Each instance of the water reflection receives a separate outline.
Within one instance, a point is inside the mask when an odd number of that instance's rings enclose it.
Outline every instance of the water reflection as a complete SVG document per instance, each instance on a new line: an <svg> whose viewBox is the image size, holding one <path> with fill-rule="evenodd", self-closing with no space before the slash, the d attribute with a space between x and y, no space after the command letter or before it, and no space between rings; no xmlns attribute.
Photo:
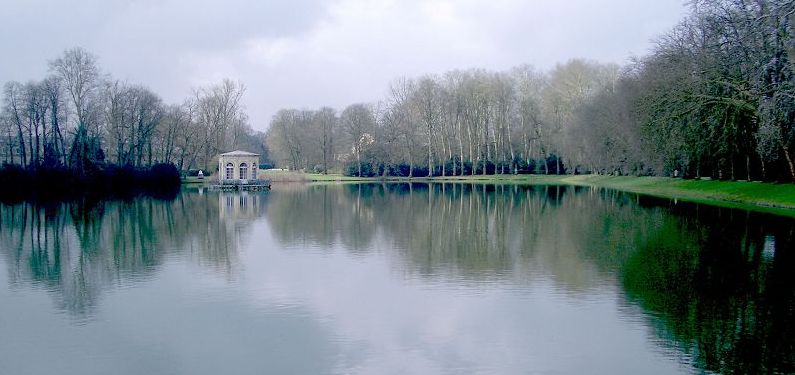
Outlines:
<svg viewBox="0 0 795 375"><path fill-rule="evenodd" d="M792 314L795 309L795 277L792 272L795 228L791 219L737 210L671 202L607 190L546 186L529 187L456 184L374 184L366 185L295 187L273 193L277 198L270 201L267 217L276 238L286 247L297 249L317 248L328 249L338 246L353 254L382 253L403 265L402 270L419 278L468 285L494 285L498 288L524 288L547 279L553 280L557 289L582 300L613 284L623 301L626 319L636 319L638 313L651 329L652 340L699 370L724 373L795 372L795 343Z"/></svg>
<svg viewBox="0 0 795 375"><path fill-rule="evenodd" d="M0 255L5 259L11 287L23 287L29 283L51 293L58 308L68 312L79 319L91 317L104 290L149 279L155 275L166 260L172 257L188 259L229 279L233 279L239 265L238 250L249 223L264 213L264 195L248 194L242 196L225 193L209 193L195 191L182 193L172 200L160 200L152 198L139 198L127 201L84 201L40 204L36 203L22 203L14 205L0 205Z"/></svg>
<svg viewBox="0 0 795 375"><path fill-rule="evenodd" d="M270 200L267 218L275 236L285 247L328 248L335 244L352 253L381 251L398 258L408 270L422 277L450 280L531 280L540 277L553 277L559 286L573 292L583 292L611 279L632 248L634 236L645 230L639 223L656 221L665 214L659 210L639 210L629 196L617 194L601 199L600 192L578 188L555 186L502 186L471 184L363 184L339 186L296 187L274 193L277 198Z"/></svg>
<svg viewBox="0 0 795 375"><path fill-rule="evenodd" d="M731 373L795 373L795 340L793 335L795 222L789 219L736 210L668 202L607 190L567 187L464 184L397 184L282 185L267 193L184 192L172 200L86 201L72 203L0 205L0 253L10 287L23 292L32 288L46 290L60 310L80 319L91 319L104 299L110 317L122 317L123 337L138 337L139 330L156 343L162 333L172 338L175 353L192 359L195 372L222 372L229 361L217 361L210 371L201 357L212 357L212 349L245 362L228 370L256 367L245 359L255 357L259 347L284 348L283 354L317 372L385 372L400 368L432 373L454 368L491 373L515 373L524 368L581 373L594 369L672 371L684 363L689 371ZM197 327L215 339L226 336L229 341L208 350L193 333ZM112 323L92 322L87 329L109 343L116 338L100 334L116 326ZM152 280L150 288L132 288L126 293L107 293L112 289ZM144 345L137 358L160 355L160 347ZM314 344L319 360L301 349ZM642 346L652 342L662 355ZM190 296L179 286L190 282ZM62 337L69 341L73 332L67 328ZM200 271L175 269L186 264ZM207 282L206 272L221 280ZM153 310L145 320L136 318Z"/></svg>
<svg viewBox="0 0 795 375"><path fill-rule="evenodd" d="M791 271L795 265L792 251L795 247L795 236L791 220L746 212L701 206L686 206L673 208L674 215L668 217L656 231L639 240L637 250L623 267L622 281L628 297L648 311L656 329L656 334L692 357L699 368L722 373L795 373L795 333L793 323L795 308L795 276Z"/></svg>

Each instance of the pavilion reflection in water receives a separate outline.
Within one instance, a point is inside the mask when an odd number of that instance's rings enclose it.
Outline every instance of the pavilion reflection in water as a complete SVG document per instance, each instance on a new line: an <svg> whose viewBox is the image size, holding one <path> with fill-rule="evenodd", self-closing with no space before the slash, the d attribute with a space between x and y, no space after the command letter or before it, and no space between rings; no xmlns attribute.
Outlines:
<svg viewBox="0 0 795 375"><path fill-rule="evenodd" d="M240 221L250 221L262 216L264 209L264 197L262 193L243 191L238 192L218 192L219 208L219 218L223 220Z"/></svg>

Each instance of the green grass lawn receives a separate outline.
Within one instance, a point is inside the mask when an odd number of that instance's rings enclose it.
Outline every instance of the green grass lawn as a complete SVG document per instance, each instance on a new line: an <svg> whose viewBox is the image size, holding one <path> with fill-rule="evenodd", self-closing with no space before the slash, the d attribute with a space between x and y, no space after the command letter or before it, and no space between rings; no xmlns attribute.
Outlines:
<svg viewBox="0 0 795 375"><path fill-rule="evenodd" d="M211 178L209 177L205 177L201 179L195 176L187 176L182 179L182 183L185 184L208 184Z"/></svg>
<svg viewBox="0 0 795 375"><path fill-rule="evenodd" d="M708 203L720 203L724 205L738 207L754 206L763 208L767 211L795 216L795 184L787 183L771 183L736 181L688 180L659 177L619 177L597 176L569 176L561 180L566 183L577 185L596 186L656 196Z"/></svg>

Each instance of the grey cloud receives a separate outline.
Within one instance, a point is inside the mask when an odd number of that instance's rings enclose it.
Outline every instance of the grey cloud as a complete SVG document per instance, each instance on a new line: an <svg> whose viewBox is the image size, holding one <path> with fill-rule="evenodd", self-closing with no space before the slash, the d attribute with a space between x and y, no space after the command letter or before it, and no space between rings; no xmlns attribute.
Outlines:
<svg viewBox="0 0 795 375"><path fill-rule="evenodd" d="M113 15L113 20L106 25L104 32L111 34L125 34L129 37L147 40L164 45L164 49L170 47L200 49L222 49L238 43L243 39L254 37L295 35L311 27L322 14L321 0L304 0L285 2L240 0L228 1L201 0L191 1L155 1L128 1L125 6Z"/></svg>
<svg viewBox="0 0 795 375"><path fill-rule="evenodd" d="M155 61L168 63L167 59L187 50L219 50L240 44L243 39L252 37L293 35L311 27L324 12L321 0L302 0L286 2L239 0L222 1L202 0L193 1L121 0L53 1L42 0L20 1L3 4L4 19L0 24L0 45L5 52L0 60L0 81L36 79L46 71L47 61L58 56L63 50L75 46L82 46L100 55L101 61L107 58L113 60L116 53L140 57L144 54L157 55ZM153 71L163 66L139 66L138 69Z"/></svg>
<svg viewBox="0 0 795 375"><path fill-rule="evenodd" d="M670 29L683 16L685 7L681 0L649 1L623 0L571 0L564 2L509 0L332 0L265 1L247 0L87 0L81 1L13 0L3 6L4 19L0 24L0 81L42 79L47 72L47 63L68 48L79 45L98 55L101 67L112 76L151 87L169 102L178 102L189 95L193 86L224 77L242 80L249 88L244 99L254 128L265 129L272 114L281 107L311 108L326 105L340 107L349 103L382 99L389 81L397 77L441 73L451 69L484 68L497 70L528 63L544 69L571 58L581 57L623 64L631 54L645 54L651 39Z"/></svg>

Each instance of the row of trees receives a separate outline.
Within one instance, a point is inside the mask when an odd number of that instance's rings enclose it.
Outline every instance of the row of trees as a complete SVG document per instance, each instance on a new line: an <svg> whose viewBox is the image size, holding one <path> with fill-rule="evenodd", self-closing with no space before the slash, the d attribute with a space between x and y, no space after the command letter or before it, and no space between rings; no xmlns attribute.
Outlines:
<svg viewBox="0 0 795 375"><path fill-rule="evenodd" d="M677 27L659 39L651 53L623 67L583 60L572 60L543 73L525 65L501 73L481 70L453 71L441 75L397 80L389 86L387 98L373 104L352 104L339 113L329 107L318 110L282 110L275 115L266 137L273 161L282 166L320 171L343 170L355 175L454 175L484 173L610 173L644 175L674 175L728 179L795 180L795 79L792 62L795 51L792 25L795 2L775 0L692 0L690 14Z"/></svg>
<svg viewBox="0 0 795 375"><path fill-rule="evenodd" d="M95 56L80 48L66 50L62 56L49 62L49 75L42 80L25 83L9 82L4 85L2 107L0 114L0 158L2 162L34 170L40 168L64 168L83 173L102 168L108 164L141 168L160 163L174 164L181 170L196 168L209 169L214 166L213 156L234 148L246 148L264 153L264 134L253 131L249 125L241 100L245 87L240 83L227 80L194 90L193 94L181 104L165 104L158 95L146 87L115 79L101 72Z"/></svg>
<svg viewBox="0 0 795 375"><path fill-rule="evenodd" d="M575 153L580 141L571 127L576 108L605 86L614 82L619 67L582 60L573 60L548 73L541 73L528 66L497 73L482 70L452 71L440 76L428 76L417 79L398 79L390 85L388 98L376 104L359 103L348 106L338 115L331 107L318 110L282 110L275 115L268 133L267 141L275 162L292 168L325 171L348 166L355 175L390 174L410 176L435 175L453 175L483 173L515 173L521 171L556 173L564 171L558 155Z"/></svg>
<svg viewBox="0 0 795 375"><path fill-rule="evenodd" d="M612 95L643 109L640 124L648 138L648 144L659 157L657 162L667 169L682 168L688 175L738 179L795 179L795 130L792 125L795 117L795 77L792 72L795 53L792 23L795 12L795 2L776 0L697 0L692 2L692 14L659 42L656 50L625 78L624 82Z"/></svg>

